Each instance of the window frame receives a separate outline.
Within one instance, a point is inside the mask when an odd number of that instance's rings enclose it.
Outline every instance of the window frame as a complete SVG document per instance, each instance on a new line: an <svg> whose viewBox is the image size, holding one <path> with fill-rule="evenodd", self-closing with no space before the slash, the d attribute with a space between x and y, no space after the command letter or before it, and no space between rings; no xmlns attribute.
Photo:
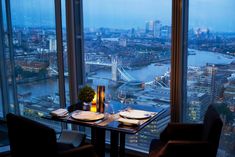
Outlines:
<svg viewBox="0 0 235 157"><path fill-rule="evenodd" d="M4 33L3 22L2 5L2 0L0 2L0 53L0 65L1 79L0 79L2 94L2 100L3 106L2 104L3 114L3 119L5 119L5 117L9 110L8 106L9 102L9 98L7 85L7 81L5 63L5 59L4 51L5 53L4 42Z"/></svg>
<svg viewBox="0 0 235 157"><path fill-rule="evenodd" d="M171 88L170 86L171 94L171 122L183 122L183 118L186 111L184 107L187 101L187 92L186 88L187 84L187 56L188 24L188 16L189 0L172 0L172 47L171 52L172 56L171 65Z"/></svg>

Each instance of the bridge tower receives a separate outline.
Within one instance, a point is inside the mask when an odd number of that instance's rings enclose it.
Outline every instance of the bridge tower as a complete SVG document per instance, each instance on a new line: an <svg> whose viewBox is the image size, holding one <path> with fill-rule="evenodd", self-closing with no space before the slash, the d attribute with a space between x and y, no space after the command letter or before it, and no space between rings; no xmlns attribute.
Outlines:
<svg viewBox="0 0 235 157"><path fill-rule="evenodd" d="M117 80L118 82L118 70L117 72L118 65L118 61L117 57L112 57L111 61L112 63L112 80L116 82Z"/></svg>

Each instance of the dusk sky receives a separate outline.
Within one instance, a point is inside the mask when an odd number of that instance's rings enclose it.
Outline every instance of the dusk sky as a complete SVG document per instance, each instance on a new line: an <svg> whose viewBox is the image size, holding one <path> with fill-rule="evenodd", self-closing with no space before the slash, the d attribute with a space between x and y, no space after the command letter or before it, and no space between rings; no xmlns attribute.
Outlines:
<svg viewBox="0 0 235 157"><path fill-rule="evenodd" d="M145 28L146 21L155 20L160 20L163 25L171 25L171 8L172 10L171 1L173 0L83 0L84 8L84 23L85 27L97 28L101 27L118 28L130 29L131 28ZM226 32L235 32L235 18L234 14L235 0L190 0L190 18L189 27L192 28L192 27L196 28L200 27L204 28L208 28L213 31ZM29 26L27 25L36 26L40 25L45 26L54 26L54 13L53 0L11 0L13 25Z"/></svg>

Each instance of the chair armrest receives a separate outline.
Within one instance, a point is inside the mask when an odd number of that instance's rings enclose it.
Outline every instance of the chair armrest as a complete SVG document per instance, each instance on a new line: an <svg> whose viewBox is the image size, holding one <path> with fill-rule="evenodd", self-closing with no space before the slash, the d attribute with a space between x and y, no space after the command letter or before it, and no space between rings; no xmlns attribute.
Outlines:
<svg viewBox="0 0 235 157"><path fill-rule="evenodd" d="M178 156L182 157L186 156L195 157L202 156L204 157L209 156L209 143L205 141L182 141L170 140L172 141L168 141L168 143L163 147L159 153L159 156L164 156L173 157Z"/></svg>
<svg viewBox="0 0 235 157"><path fill-rule="evenodd" d="M60 151L58 155L61 157L79 157L77 156L82 157L97 157L97 154L96 156L95 150L93 146L89 144L86 145L85 145L75 148L71 149L61 152Z"/></svg>
<svg viewBox="0 0 235 157"><path fill-rule="evenodd" d="M160 139L163 141L174 140L200 140L202 135L203 128L203 124L195 124L173 123L169 123L168 125L163 131L160 135Z"/></svg>

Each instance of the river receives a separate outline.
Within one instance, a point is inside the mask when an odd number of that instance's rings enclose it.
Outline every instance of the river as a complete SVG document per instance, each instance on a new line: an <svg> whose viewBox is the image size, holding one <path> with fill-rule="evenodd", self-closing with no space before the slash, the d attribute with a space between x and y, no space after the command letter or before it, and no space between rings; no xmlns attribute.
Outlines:
<svg viewBox="0 0 235 157"><path fill-rule="evenodd" d="M189 55L188 58L188 65L191 66L200 66L198 67L204 66L208 63L215 64L228 64L235 60L235 57L228 56L223 54L205 51L192 50L190 50L195 52L195 54L193 55ZM37 97L47 95L55 95L55 93L58 93L58 82L55 78L51 80L47 80L36 82L31 83L21 84L18 85L18 93L24 94L23 93L31 92L31 96L33 97ZM126 70L129 74L137 80L146 82L154 80L155 77L163 75L167 70L168 72L170 68L170 64L161 64L161 65L153 63L153 64L139 68L130 70ZM111 79L111 70L103 71L105 70L100 70L94 75L92 76L104 78ZM97 79L94 82L94 84L104 84L105 81Z"/></svg>
<svg viewBox="0 0 235 157"><path fill-rule="evenodd" d="M219 53L216 53L207 51L190 50L192 53L192 51L196 54L193 55L189 55L188 58L188 66L192 66L199 67L205 66L207 63L214 64L228 64L235 60L235 57L233 57ZM165 72L170 70L170 64L162 64L158 65L158 64L153 63L149 65L135 69L129 70L128 69L126 70L131 76L137 80L145 82L153 81L156 76L160 76L165 74ZM109 78L110 80L111 76L111 71L100 71L94 76L96 77Z"/></svg>

